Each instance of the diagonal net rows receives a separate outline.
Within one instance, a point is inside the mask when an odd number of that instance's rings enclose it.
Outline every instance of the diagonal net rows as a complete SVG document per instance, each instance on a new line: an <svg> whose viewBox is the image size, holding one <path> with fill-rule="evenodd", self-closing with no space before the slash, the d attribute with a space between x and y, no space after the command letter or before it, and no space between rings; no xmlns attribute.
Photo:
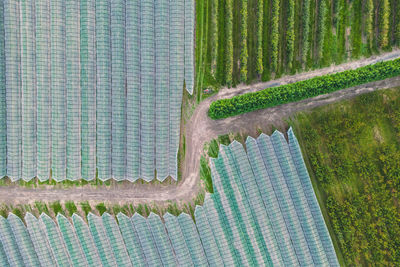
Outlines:
<svg viewBox="0 0 400 267"><path fill-rule="evenodd" d="M57 215L56 223L44 213L37 219L29 213L25 217L26 227L16 215L10 214L7 219L0 217L0 261L19 266L199 266L339 266L336 255L309 178L296 137L290 128L288 144L282 133L276 132L270 137L263 134L256 139L248 138L246 142L247 154L242 145L235 141L230 146L221 146L218 158L211 160L212 177L214 186L214 193L206 196L203 206L197 206L194 213L195 223L188 214L183 213L176 217L168 213L161 218L152 212L146 219L136 212L131 218L121 213L117 215L117 220L107 213L99 217L91 213L87 216L88 224L75 213L72 217L72 223L61 214Z"/></svg>
<svg viewBox="0 0 400 267"><path fill-rule="evenodd" d="M55 181L83 179L88 180L96 178L134 181L140 178L149 181L155 178L162 181L170 176L177 181L177 164L182 96L184 84L189 93L193 93L194 64L194 0L5 0L0 3L0 177L8 176L13 182L20 179L27 181L37 176L42 182L52 177Z"/></svg>

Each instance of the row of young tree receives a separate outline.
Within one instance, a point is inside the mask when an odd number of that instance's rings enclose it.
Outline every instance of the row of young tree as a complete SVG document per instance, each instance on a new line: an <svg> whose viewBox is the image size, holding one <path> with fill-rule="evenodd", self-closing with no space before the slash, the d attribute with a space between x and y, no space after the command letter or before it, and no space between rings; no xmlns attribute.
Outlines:
<svg viewBox="0 0 400 267"><path fill-rule="evenodd" d="M207 50L210 66L210 74L218 84L232 86L242 82L247 83L257 80L268 80L282 75L342 62L349 59L374 54L400 44L400 0L250 0L198 0L207 2L205 12L210 16L210 20L204 20L207 25L198 25L198 27L206 26L209 30L204 40Z"/></svg>

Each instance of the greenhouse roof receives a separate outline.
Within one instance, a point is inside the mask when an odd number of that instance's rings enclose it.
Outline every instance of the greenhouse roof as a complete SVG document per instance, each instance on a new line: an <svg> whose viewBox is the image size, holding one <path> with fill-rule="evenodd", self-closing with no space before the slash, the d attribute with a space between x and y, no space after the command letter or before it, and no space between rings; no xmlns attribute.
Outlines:
<svg viewBox="0 0 400 267"><path fill-rule="evenodd" d="M5 0L0 6L0 80L0 178L7 176L13 181L21 179L28 181L35 177L42 181L52 178L56 181L81 179L90 180L96 178L134 181L141 178L149 182L155 178L163 182L168 176L177 181L177 157L179 145L181 108L184 83L189 93L193 92L194 72L194 0L97 0L77 0L67 1L59 0L19 1Z"/></svg>
<svg viewBox="0 0 400 267"><path fill-rule="evenodd" d="M281 132L275 132L271 137L263 134L256 139L249 137L246 141L246 149L236 141L227 146L221 146L218 158L210 160L215 193L206 195L203 206L197 206L194 212L194 220L187 214L183 213L177 216L166 213L162 218L151 212L147 219L136 212L131 218L121 213L115 218L107 213L99 217L91 213L87 216L88 225L79 215L73 214L71 222L61 214L57 216L57 224L48 216L43 214L37 219L29 212L25 217L26 227L17 216L10 214L7 220L0 216L0 260L10 265L27 266L37 266L38 261L44 266L54 266L55 262L61 265L104 266L223 266L339 266L335 252L308 175L296 137L291 129L288 132L289 143Z"/></svg>

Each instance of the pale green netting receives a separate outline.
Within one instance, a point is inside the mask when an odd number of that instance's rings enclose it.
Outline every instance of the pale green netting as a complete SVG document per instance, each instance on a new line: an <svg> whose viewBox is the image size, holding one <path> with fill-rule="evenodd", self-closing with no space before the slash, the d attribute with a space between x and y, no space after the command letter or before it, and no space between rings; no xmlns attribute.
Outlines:
<svg viewBox="0 0 400 267"><path fill-rule="evenodd" d="M97 107L96 123L97 127L97 141L96 145L97 151L97 162L98 178L102 180L110 179L112 175L111 170L111 89L111 50L110 27L110 2L107 0L96 1L96 41L97 75L97 89L96 93Z"/></svg>
<svg viewBox="0 0 400 267"><path fill-rule="evenodd" d="M155 66L155 50L154 33L155 29L154 20L154 0L140 0L140 31L141 29L140 40L141 73L140 100L140 126L141 124L140 138L141 142L140 147L140 177L147 181L153 180L155 167L154 163L155 131L155 76L154 68Z"/></svg>
<svg viewBox="0 0 400 267"><path fill-rule="evenodd" d="M215 235L216 241L225 265L229 266L233 265L237 266L243 265L240 258L239 252L234 245L233 240L233 235L231 227L226 227L227 223L227 217L222 213L219 210L220 207L218 203L218 196L215 192L213 195L204 201L204 208L206 212L206 215L214 235Z"/></svg>
<svg viewBox="0 0 400 267"><path fill-rule="evenodd" d="M57 222L62 236L64 240L65 246L71 259L72 264L75 266L87 266L86 256L85 258L83 252L83 251L79 241L75 232L73 228L70 223L66 217L58 213L57 218Z"/></svg>
<svg viewBox="0 0 400 267"><path fill-rule="evenodd" d="M149 266L163 266L156 246L146 219L137 213L132 216L131 220L138 236L146 261Z"/></svg>
<svg viewBox="0 0 400 267"><path fill-rule="evenodd" d="M130 218L122 213L119 213L117 216L118 221L120 230L130 258L133 265L136 266L146 266L146 261L139 239L138 234L132 223Z"/></svg>
<svg viewBox="0 0 400 267"><path fill-rule="evenodd" d="M275 132L271 137L272 142L287 185L297 214L303 230L314 264L315 265L321 265L328 264L328 261L314 221L310 210L298 175L290 154L288 145L284 137L281 133Z"/></svg>
<svg viewBox="0 0 400 267"><path fill-rule="evenodd" d="M65 1L61 0L55 0L50 3L51 17L51 28L50 32L51 36L51 108L51 140L52 148L51 152L52 168L52 178L57 181L61 181L66 179L66 100L65 51L66 51L65 46Z"/></svg>
<svg viewBox="0 0 400 267"><path fill-rule="evenodd" d="M81 99L80 76L80 71L79 67L80 61L80 28L79 24L80 4L79 0L66 1L66 85L67 117L67 143L66 147L67 163L67 179L72 180L81 179Z"/></svg>
<svg viewBox="0 0 400 267"><path fill-rule="evenodd" d="M251 209L245 209L247 214L248 219L253 221L252 225L255 233L256 240L259 245L264 262L265 260L270 265L283 265L283 259L278 246L277 241L273 231L262 201L248 158L241 144L235 141L229 146L231 152L230 156L233 167L232 169L235 173L235 179L231 179L231 181L235 181L237 187L240 188L239 192L240 192L243 205L248 205Z"/></svg>
<svg viewBox="0 0 400 267"><path fill-rule="evenodd" d="M169 17L170 21L170 36L169 40L170 48L169 46L170 60L169 59L170 67L170 78L169 80L170 84L169 104L170 102L169 117L169 152L168 156L169 160L169 173L173 179L177 180L177 156L179 144L179 138L181 107L181 102L183 90L184 74L184 0L172 0L170 3L170 13Z"/></svg>
<svg viewBox="0 0 400 267"><path fill-rule="evenodd" d="M209 264L205 256L205 253L199 236L195 225L192 219L189 215L185 213L181 213L178 217L178 221L180 225L184 239L188 248L190 255L195 266L204 266Z"/></svg>
<svg viewBox="0 0 400 267"><path fill-rule="evenodd" d="M22 140L21 131L21 100L20 96L21 92L21 87L19 71L20 54L19 51L20 47L19 14L19 2L14 0L6 0L4 3L4 17L5 39L6 71L6 100L7 122L7 176L13 181L19 180L21 177L21 168L22 150L21 145Z"/></svg>
<svg viewBox="0 0 400 267"><path fill-rule="evenodd" d="M197 231L198 230L207 260L210 266L221 266L224 264L221 255L216 239L217 235L213 233L213 228L217 228L214 223L212 228L211 226L207 218L205 208L201 206L197 206L194 213L196 220ZM225 250L222 250L221 252L224 253L225 258ZM234 262L229 262L231 266ZM214 231L217 232L217 229Z"/></svg>
<svg viewBox="0 0 400 267"><path fill-rule="evenodd" d="M34 262L37 258L43 266L79 264L94 266L132 266L174 266L178 265L211 266L225 265L230 266L295 266L307 262L311 265L328 266L339 266L336 256L324 242L331 242L308 177L297 141L289 130L289 146L281 133L275 133L271 138L262 134L258 139L248 138L246 142L247 154L242 145L235 141L230 146L222 146L218 158L210 161L215 193L211 195L206 194L203 207L197 206L194 214L195 223L189 215L184 213L176 217L167 212L163 217L164 224L159 216L152 213L146 218L136 213L131 218L121 213L117 215L118 223L108 212L99 217L91 213L87 216L89 227L76 213L72 217L74 228L62 214L57 216L58 227L49 216L42 214L39 221L29 213L25 216L27 231L21 221L14 215L10 215L8 221L0 217L0 257L4 256L8 257L6 261L12 263L17 261Z"/></svg>
<svg viewBox="0 0 400 267"><path fill-rule="evenodd" d="M190 252L185 241L183 233L177 217L174 216L167 212L164 216L165 226L169 234L170 240L176 256L177 261L180 266L190 266L194 264L191 257Z"/></svg>
<svg viewBox="0 0 400 267"><path fill-rule="evenodd" d="M0 122L6 125L0 132L0 177L7 175L14 181L22 178L27 181L37 176L42 182L50 177L57 181L82 179L91 180L97 176L102 180L110 179L135 181L140 178L150 181L155 177L162 182L169 176L177 180L177 154L179 145L180 117L182 93L185 76L189 85L193 58L194 0L147 0L143 1L77 0L68 1L54 0L4 1L4 23L0 17L0 34L5 42L0 45L0 71L4 76L0 78L0 101L4 104L0 110Z"/></svg>
<svg viewBox="0 0 400 267"><path fill-rule="evenodd" d="M58 266L71 266L72 264L71 259L67 250L65 244L64 240L61 235L60 230L55 223L52 218L47 215L43 213L40 217L39 224L42 230L46 235L51 250L55 260Z"/></svg>
<svg viewBox="0 0 400 267"><path fill-rule="evenodd" d="M233 178L232 172L228 172L229 163L226 158L226 154L227 147L222 147L218 158L213 160L211 166L212 176L217 178L213 180L214 184L214 192L216 204L220 216L225 217L224 219L232 233L232 237L233 241L236 245L237 251L237 258L244 264L257 265L257 263L260 259L260 255L254 251L259 247L251 245L250 236L255 239L251 229L247 229L254 225L246 225L245 222L248 222L246 214L242 214L242 209L240 204L236 198L235 193L236 192L232 186L228 181L228 179Z"/></svg>
<svg viewBox="0 0 400 267"><path fill-rule="evenodd" d="M148 224L151 232L155 241L156 246L162 262L164 266L173 266L177 264L169 238L164 225L161 220L159 216L151 212L147 220L148 220Z"/></svg>
<svg viewBox="0 0 400 267"><path fill-rule="evenodd" d="M73 224L78 238L82 248L84 254L89 265L93 267L97 267L101 265L101 262L99 254L96 246L94 242L93 238L87 225L83 220L82 218L75 214L73 214L72 219Z"/></svg>
<svg viewBox="0 0 400 267"><path fill-rule="evenodd" d="M28 213L24 217L30 237L32 241L34 247L39 260L42 266L55 266L56 264L55 260L53 255L49 244L46 237L46 233L42 230L37 219L32 214Z"/></svg>
<svg viewBox="0 0 400 267"><path fill-rule="evenodd" d="M82 142L81 149L81 168L82 170L81 177L86 180L91 180L95 178L96 172L96 64L95 33L95 0L80 0L80 75L81 97L81 138Z"/></svg>
<svg viewBox="0 0 400 267"><path fill-rule="evenodd" d="M20 4L21 52L21 74L22 106L21 114L22 116L22 171L21 175L23 180L28 181L35 177L37 172L36 161L36 123L36 87L35 80L36 76L35 57L35 40L34 9L35 11L34 1L30 0L22 0Z"/></svg>
<svg viewBox="0 0 400 267"><path fill-rule="evenodd" d="M125 28L126 34L126 62L127 96L126 100L127 122L127 131L126 135L127 140L126 155L126 178L131 181L135 181L139 178L140 166L140 115L140 0L126 1L126 24Z"/></svg>
<svg viewBox="0 0 400 267"><path fill-rule="evenodd" d="M193 93L194 85L194 35L195 15L194 0L185 0L185 12L184 10L185 18L185 41L184 39L185 47L184 49L185 53L185 78L186 90L191 94Z"/></svg>
<svg viewBox="0 0 400 267"><path fill-rule="evenodd" d="M101 218L89 212L88 218L89 228L101 259L103 265L108 266L116 266L116 259L111 247L108 237Z"/></svg>
<svg viewBox="0 0 400 267"><path fill-rule="evenodd" d="M298 218L296 212L293 207L293 203L277 158L274 151L274 148L269 137L265 135L261 135L257 140L258 145L265 165L268 172L269 177L274 177L274 179L270 179L278 200L279 206L292 241L293 246L300 264L312 264L312 259Z"/></svg>
<svg viewBox="0 0 400 267"><path fill-rule="evenodd" d="M262 200L266 209L267 217L270 221L274 233L280 233L276 237L279 249L284 256L283 258L285 265L290 266L297 265L298 261L287 229L278 203L278 200L267 171L264 165L263 160L255 139L249 137L246 141L246 145L248 156Z"/></svg>
<svg viewBox="0 0 400 267"><path fill-rule="evenodd" d="M2 243L0 241L0 263L1 261L4 265L6 267L10 266L8 262L7 256L5 251L4 250Z"/></svg>
<svg viewBox="0 0 400 267"><path fill-rule="evenodd" d="M48 180L50 176L51 160L50 156L51 146L51 91L50 52L50 21L49 0L37 0L35 7L35 15L36 59L36 76L37 98L37 123L36 127L37 131L37 176L41 181Z"/></svg>
<svg viewBox="0 0 400 267"><path fill-rule="evenodd" d="M23 266L24 264L22 257L14 236L11 228L8 221L0 215L0 241L7 257L8 263L12 266Z"/></svg>
<svg viewBox="0 0 400 267"><path fill-rule="evenodd" d="M29 233L21 219L14 214L10 213L7 219L14 235L19 250L22 258L26 266L38 266L40 265L38 257L35 250Z"/></svg>
<svg viewBox="0 0 400 267"><path fill-rule="evenodd" d="M126 147L126 94L125 81L126 77L125 66L125 0L115 0L111 2L111 41L112 63L112 177L117 180L124 180L126 177L126 167L125 163Z"/></svg>
<svg viewBox="0 0 400 267"><path fill-rule="evenodd" d="M289 146L291 155L297 170L298 175L302 185L302 187L306 196L308 205L309 205L318 232L330 265L333 266L337 266L339 265L331 239L327 228L324 222L321 211L319 207L317 199L314 193L310 178L305 165L297 139L293 132L291 127L288 132L289 142Z"/></svg>
<svg viewBox="0 0 400 267"><path fill-rule="evenodd" d="M5 49L4 44L5 40L4 25L4 3L3 0L0 4L0 125L3 125L0 128L0 179L6 175L7 165L7 161L6 160L7 156L6 143L7 129L6 125L7 120L6 115L6 89L5 82L6 84L5 71Z"/></svg>
<svg viewBox="0 0 400 267"><path fill-rule="evenodd" d="M117 223L113 217L109 214L105 212L102 216L102 218L103 224L110 242L111 248L114 253L117 264L117 266L132 266L127 250L125 245L119 228Z"/></svg>
<svg viewBox="0 0 400 267"><path fill-rule="evenodd" d="M169 89L170 91L169 82L169 40L170 36L169 13L169 0L156 0L155 3L155 37L156 65L155 63L156 77L155 90L156 98L156 159L157 179L162 181L169 176L169 163L168 159L169 143Z"/></svg>

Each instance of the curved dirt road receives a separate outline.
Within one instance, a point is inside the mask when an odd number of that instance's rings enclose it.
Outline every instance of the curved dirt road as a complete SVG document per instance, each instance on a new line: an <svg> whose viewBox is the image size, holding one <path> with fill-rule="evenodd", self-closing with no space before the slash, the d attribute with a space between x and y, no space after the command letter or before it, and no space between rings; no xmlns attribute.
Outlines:
<svg viewBox="0 0 400 267"><path fill-rule="evenodd" d="M297 102L257 111L226 119L214 121L207 116L209 105L213 100L229 97L247 92L260 90L269 87L295 82L330 73L356 68L383 60L387 60L400 57L400 50L391 52L371 58L348 63L315 71L284 77L277 80L246 86L240 86L231 89L225 88L221 89L219 93L205 100L199 104L185 128L186 142L186 155L182 175L183 179L179 183L159 184L122 183L111 186L95 188L90 186L74 187L64 189L56 188L29 188L16 185L0 187L0 203L27 204L36 201L65 201L72 200L78 202L83 201L117 203L131 203L135 204L147 202L164 203L168 201L191 201L197 194L200 188L199 173L199 163L204 144L219 135L229 133L254 131L257 127L264 125L273 125L277 126L283 124L283 120L296 112L327 104L352 97L367 92L400 86L400 76L382 81L374 82Z"/></svg>

